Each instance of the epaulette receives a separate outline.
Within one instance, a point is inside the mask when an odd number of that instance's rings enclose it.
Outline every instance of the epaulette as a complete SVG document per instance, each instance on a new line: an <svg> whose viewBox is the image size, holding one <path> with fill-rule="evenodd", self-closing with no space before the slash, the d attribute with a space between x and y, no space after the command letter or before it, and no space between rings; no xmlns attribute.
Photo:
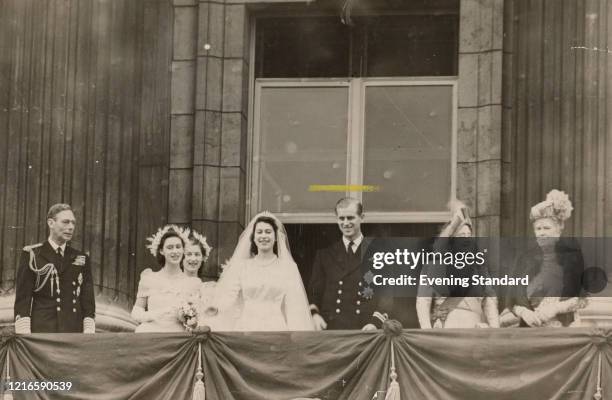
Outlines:
<svg viewBox="0 0 612 400"><path fill-rule="evenodd" d="M24 251L29 252L36 248L40 247L44 244L42 243L38 243L36 244L28 245L24 247L23 248Z"/></svg>

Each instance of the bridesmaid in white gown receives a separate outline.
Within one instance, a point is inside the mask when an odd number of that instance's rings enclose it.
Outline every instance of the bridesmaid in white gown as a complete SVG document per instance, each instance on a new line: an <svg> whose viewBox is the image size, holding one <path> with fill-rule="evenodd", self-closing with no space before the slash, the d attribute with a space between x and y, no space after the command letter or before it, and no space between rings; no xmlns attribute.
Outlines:
<svg viewBox="0 0 612 400"><path fill-rule="evenodd" d="M185 233L188 237L186 242L183 262L182 263L184 273L188 276L199 278L199 271L210 255L213 248L208 245L206 237L193 229L191 230L186 229ZM216 293L216 281L208 281L206 282L201 282L199 292L199 300L197 308L198 316L198 326L207 326L215 331L223 329L218 315L211 314L206 312L209 307L213 306Z"/></svg>
<svg viewBox="0 0 612 400"><path fill-rule="evenodd" d="M297 267L290 252L284 227L280 221L268 211L257 215L249 224L241 236L235 251L218 284L216 302L220 316L225 321L227 330L250 331L291 331L314 330L305 290Z"/></svg>
<svg viewBox="0 0 612 400"><path fill-rule="evenodd" d="M166 226L150 238L151 244L147 246L162 267L160 271L154 272L150 269L145 269L141 274L136 301L131 316L141 324L134 331L138 333L147 332L182 332L186 330L178 319L178 308L187 301L195 301L198 297L201 282L199 278L189 277L182 272L180 267L184 254L184 247L186 238L182 229L175 226Z"/></svg>

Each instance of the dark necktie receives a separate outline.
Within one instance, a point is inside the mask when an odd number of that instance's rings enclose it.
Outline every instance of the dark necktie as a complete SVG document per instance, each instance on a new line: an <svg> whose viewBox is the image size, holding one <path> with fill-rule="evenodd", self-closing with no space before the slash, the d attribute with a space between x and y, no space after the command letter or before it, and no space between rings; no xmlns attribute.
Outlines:
<svg viewBox="0 0 612 400"><path fill-rule="evenodd" d="M63 255L61 247L58 247L57 249L57 253L61 259L62 257L63 259Z"/></svg>
<svg viewBox="0 0 612 400"><path fill-rule="evenodd" d="M352 255L354 254L353 249L354 242L352 241L351 240L348 244L347 249L347 254Z"/></svg>

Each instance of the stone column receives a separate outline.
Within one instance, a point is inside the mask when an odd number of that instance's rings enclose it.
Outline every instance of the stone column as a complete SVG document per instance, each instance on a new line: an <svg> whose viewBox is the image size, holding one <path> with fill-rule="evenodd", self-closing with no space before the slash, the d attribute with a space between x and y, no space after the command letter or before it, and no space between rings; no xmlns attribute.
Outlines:
<svg viewBox="0 0 612 400"><path fill-rule="evenodd" d="M249 69L248 60L248 19L245 5L240 3L225 4L217 1L199 1L198 6L198 27L196 69L195 127L193 164L193 205L191 218L194 228L206 234L216 249L206 265L206 275L216 276L216 267L230 257L245 223L245 210L247 127Z"/></svg>
<svg viewBox="0 0 612 400"><path fill-rule="evenodd" d="M483 1L475 0L461 0L460 5L459 74L457 149L457 197L465 202L471 208L476 220L476 233L480 236L498 236L500 229L501 157L501 102L503 22L504 0Z"/></svg>
<svg viewBox="0 0 612 400"><path fill-rule="evenodd" d="M191 224L193 169L193 156L195 113L196 63L196 54L198 23L198 5L197 0L173 0L173 47L171 73L171 136L170 157L168 223Z"/></svg>

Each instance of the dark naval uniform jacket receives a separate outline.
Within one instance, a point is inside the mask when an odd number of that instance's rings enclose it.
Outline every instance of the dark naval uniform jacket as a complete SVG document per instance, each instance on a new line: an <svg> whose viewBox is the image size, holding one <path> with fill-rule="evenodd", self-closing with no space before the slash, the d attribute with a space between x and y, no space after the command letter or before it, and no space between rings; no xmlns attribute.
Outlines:
<svg viewBox="0 0 612 400"><path fill-rule="evenodd" d="M31 333L83 332L83 319L86 317L95 318L95 304L92 275L88 255L66 244L63 257L56 253L49 242L45 242L24 247L21 257L16 280L15 317L31 317Z"/></svg>
<svg viewBox="0 0 612 400"><path fill-rule="evenodd" d="M374 310L373 305L373 291L364 279L364 273L361 267L361 248L364 244L364 239L354 253L348 252L342 240L327 248L317 251L314 262L308 290L309 303L323 317L327 324L327 329L360 329L371 321Z"/></svg>

